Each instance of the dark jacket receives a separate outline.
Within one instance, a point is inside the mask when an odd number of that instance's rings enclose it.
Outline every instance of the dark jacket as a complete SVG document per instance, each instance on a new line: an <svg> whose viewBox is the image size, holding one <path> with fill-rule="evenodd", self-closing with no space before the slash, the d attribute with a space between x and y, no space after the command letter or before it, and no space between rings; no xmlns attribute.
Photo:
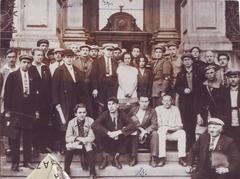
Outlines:
<svg viewBox="0 0 240 179"><path fill-rule="evenodd" d="M143 75L141 73L139 69L138 70L138 75L137 92L137 96L140 97L142 95L146 95L150 97L151 96L152 88L152 73L150 69L145 68Z"/></svg>

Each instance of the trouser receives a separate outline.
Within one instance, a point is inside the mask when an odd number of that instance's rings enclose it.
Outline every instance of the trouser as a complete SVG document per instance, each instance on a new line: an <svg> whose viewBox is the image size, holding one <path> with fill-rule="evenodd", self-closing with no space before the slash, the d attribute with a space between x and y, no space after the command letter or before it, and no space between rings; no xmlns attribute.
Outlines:
<svg viewBox="0 0 240 179"><path fill-rule="evenodd" d="M185 131L181 129L174 132L169 133L164 127L160 127L158 131L159 139L159 157L166 157L166 140L173 141L177 141L178 143L178 157L185 157L186 155L186 135Z"/></svg>
<svg viewBox="0 0 240 179"><path fill-rule="evenodd" d="M157 131L153 131L144 143L140 145L146 146L148 149L150 146L151 156L158 156L158 147L159 149L158 142L158 135ZM132 156L137 156L137 152L139 145L139 136L137 135L131 135L130 138L130 151Z"/></svg>
<svg viewBox="0 0 240 179"><path fill-rule="evenodd" d="M230 127L226 128L225 132L227 136L231 137L232 138L233 138L236 143L239 150L240 152L240 126L235 126L237 127Z"/></svg>
<svg viewBox="0 0 240 179"><path fill-rule="evenodd" d="M90 169L90 174L96 175L95 166L95 159L93 150L86 152L85 148L80 150L76 149L77 150L66 150L65 155L65 162L64 166L65 170L70 170L70 166L73 158L73 154L76 153L80 155L80 157L82 152L85 157L86 154L86 157L87 163Z"/></svg>
<svg viewBox="0 0 240 179"><path fill-rule="evenodd" d="M19 130L19 134L16 139L10 139L9 137L9 141L11 152L12 163L17 164L19 164L20 160L20 147L21 135L23 138L23 162L26 163L30 162L31 160L31 155L32 137L32 130L18 129Z"/></svg>

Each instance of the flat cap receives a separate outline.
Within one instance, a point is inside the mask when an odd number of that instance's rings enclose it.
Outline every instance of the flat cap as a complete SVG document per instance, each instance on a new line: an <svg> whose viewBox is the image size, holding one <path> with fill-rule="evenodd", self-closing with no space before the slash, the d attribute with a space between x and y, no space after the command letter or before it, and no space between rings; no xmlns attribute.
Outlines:
<svg viewBox="0 0 240 179"><path fill-rule="evenodd" d="M108 43L102 45L103 49L108 49L113 50L115 48L114 44Z"/></svg>
<svg viewBox="0 0 240 179"><path fill-rule="evenodd" d="M122 49L120 47L116 47L115 46L114 51L118 50L122 52Z"/></svg>
<svg viewBox="0 0 240 179"><path fill-rule="evenodd" d="M154 46L154 50L159 49L161 49L164 54L166 50L165 46L161 45L162 44L158 44Z"/></svg>
<svg viewBox="0 0 240 179"><path fill-rule="evenodd" d="M229 70L231 71L227 71L226 75L229 77L234 76L240 76L240 71L236 70Z"/></svg>
<svg viewBox="0 0 240 179"><path fill-rule="evenodd" d="M21 60L26 59L32 62L33 61L33 57L28 55L20 55L19 60L19 61L23 61Z"/></svg>
<svg viewBox="0 0 240 179"><path fill-rule="evenodd" d="M45 43L49 45L49 41L45 39L41 39L37 41L37 45L39 48L40 44Z"/></svg>
<svg viewBox="0 0 240 179"><path fill-rule="evenodd" d="M181 56L181 60L183 60L185 58L191 58L193 61L193 55L190 53L186 53Z"/></svg>
<svg viewBox="0 0 240 179"><path fill-rule="evenodd" d="M166 44L166 45L168 48L172 46L176 46L177 47L178 46L177 42L171 41Z"/></svg>
<svg viewBox="0 0 240 179"><path fill-rule="evenodd" d="M87 49L91 50L91 48L88 44L84 44L80 46L79 49L81 50L83 48L89 48Z"/></svg>
<svg viewBox="0 0 240 179"><path fill-rule="evenodd" d="M63 53L63 56L75 56L75 53L70 49L65 49Z"/></svg>
<svg viewBox="0 0 240 179"><path fill-rule="evenodd" d="M53 51L53 53L62 52L63 54L64 50L63 48L55 48Z"/></svg>
<svg viewBox="0 0 240 179"><path fill-rule="evenodd" d="M95 49L99 51L99 47L96 45L92 45L90 46L91 50L94 50Z"/></svg>
<svg viewBox="0 0 240 179"><path fill-rule="evenodd" d="M224 126L224 123L221 119L217 118L210 118L208 121L208 125L213 124L213 125L217 125Z"/></svg>
<svg viewBox="0 0 240 179"><path fill-rule="evenodd" d="M216 65L210 65L206 66L203 70L204 73L206 73L206 71L212 69L216 70L217 69Z"/></svg>

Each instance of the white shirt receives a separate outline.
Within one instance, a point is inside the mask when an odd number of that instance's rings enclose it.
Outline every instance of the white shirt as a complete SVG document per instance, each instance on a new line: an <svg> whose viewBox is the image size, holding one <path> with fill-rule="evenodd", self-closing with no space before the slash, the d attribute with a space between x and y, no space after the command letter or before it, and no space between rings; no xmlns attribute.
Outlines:
<svg viewBox="0 0 240 179"><path fill-rule="evenodd" d="M215 140L214 140L213 150L215 150L216 147L220 137L220 135L215 138ZM212 137L210 137L210 143L209 143L209 148L212 140ZM210 148L209 149L210 149Z"/></svg>
<svg viewBox="0 0 240 179"><path fill-rule="evenodd" d="M111 58L108 58L104 57L106 70L107 70L107 64L109 64L109 71L110 69L109 74L108 76L112 76L112 63Z"/></svg>
<svg viewBox="0 0 240 179"><path fill-rule="evenodd" d="M32 63L33 66L35 66L41 78L42 78L42 73L41 69L44 64L42 63L39 65L34 64L36 63Z"/></svg>
<svg viewBox="0 0 240 179"><path fill-rule="evenodd" d="M237 104L238 98L238 89L235 90L231 89L230 89L231 105L232 108L236 107L239 105ZM240 125L239 123L239 119L238 112L239 114L239 109L232 109L231 113L232 113L232 118L231 125L234 126L238 126Z"/></svg>
<svg viewBox="0 0 240 179"><path fill-rule="evenodd" d="M67 68L74 82L76 83L76 80L74 72L73 67L72 65L65 65Z"/></svg>
<svg viewBox="0 0 240 179"><path fill-rule="evenodd" d="M140 122L140 126L142 124L146 111L141 109L140 108L136 114L137 117L139 122Z"/></svg>
<svg viewBox="0 0 240 179"><path fill-rule="evenodd" d="M24 81L25 75L26 73L26 77L28 82L27 87L27 91L28 93L27 94L31 93L30 92L29 79L29 77L28 72L25 72L21 70L20 69L22 81L23 87L23 94L25 92L24 89L25 91L24 87L25 87Z"/></svg>

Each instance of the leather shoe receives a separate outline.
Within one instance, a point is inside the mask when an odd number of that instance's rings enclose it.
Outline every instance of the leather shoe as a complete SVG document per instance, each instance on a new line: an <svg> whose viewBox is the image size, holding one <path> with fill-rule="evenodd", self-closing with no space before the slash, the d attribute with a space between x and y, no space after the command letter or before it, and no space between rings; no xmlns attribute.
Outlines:
<svg viewBox="0 0 240 179"><path fill-rule="evenodd" d="M17 164L12 164L11 170L14 171L19 172L20 170L19 169L19 165Z"/></svg>
<svg viewBox="0 0 240 179"><path fill-rule="evenodd" d="M119 169L122 169L122 166L119 160L119 156L121 155L117 154L114 156L113 165L114 166Z"/></svg>
<svg viewBox="0 0 240 179"><path fill-rule="evenodd" d="M24 163L23 166L24 167L31 169L35 169L35 168L32 164L28 163Z"/></svg>
<svg viewBox="0 0 240 179"><path fill-rule="evenodd" d="M136 156L132 156L130 163L129 161L129 166L131 166L131 167L136 165L137 163L137 157Z"/></svg>
<svg viewBox="0 0 240 179"><path fill-rule="evenodd" d="M70 176L71 175L70 168L65 168L65 172Z"/></svg>
<svg viewBox="0 0 240 179"><path fill-rule="evenodd" d="M150 164L154 169L157 165L157 157L151 157Z"/></svg>
<svg viewBox="0 0 240 179"><path fill-rule="evenodd" d="M106 168L107 164L108 166L108 161L106 156L104 157L103 157L102 161L99 167L100 170L101 168L101 170Z"/></svg>
<svg viewBox="0 0 240 179"><path fill-rule="evenodd" d="M166 161L164 157L162 158L160 158L159 161L158 166L163 167L165 165Z"/></svg>
<svg viewBox="0 0 240 179"><path fill-rule="evenodd" d="M188 166L187 165L187 163L185 157L181 157L180 159L179 157L179 164L184 167Z"/></svg>

